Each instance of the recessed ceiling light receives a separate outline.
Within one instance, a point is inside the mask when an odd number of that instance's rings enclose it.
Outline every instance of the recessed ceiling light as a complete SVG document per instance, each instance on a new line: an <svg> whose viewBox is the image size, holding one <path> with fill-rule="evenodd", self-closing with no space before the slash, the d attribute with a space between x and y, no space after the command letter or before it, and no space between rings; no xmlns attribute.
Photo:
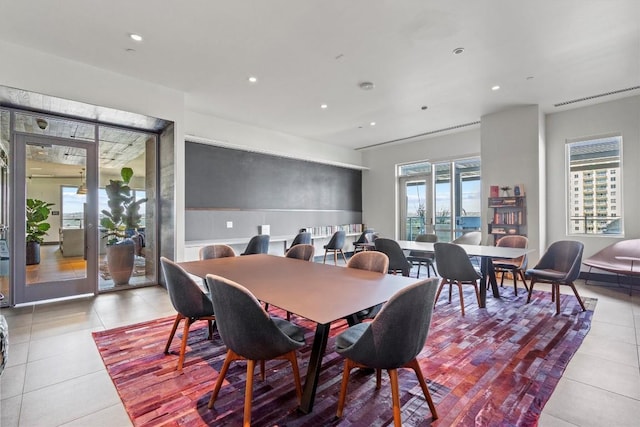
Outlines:
<svg viewBox="0 0 640 427"><path fill-rule="evenodd" d="M367 81L359 83L359 87L363 90L370 90L374 89L375 86L374 83Z"/></svg>
<svg viewBox="0 0 640 427"><path fill-rule="evenodd" d="M370 122L370 126L375 126L376 124L376 122L372 122L374 121Z"/></svg>
<svg viewBox="0 0 640 427"><path fill-rule="evenodd" d="M495 85L491 87L492 92L493 91L496 91L500 89L500 86L499 85Z"/></svg>
<svg viewBox="0 0 640 427"><path fill-rule="evenodd" d="M457 47L459 48L455 48L452 52L453 54L458 55L464 52L464 48L462 47Z"/></svg>
<svg viewBox="0 0 640 427"><path fill-rule="evenodd" d="M143 38L142 36L138 34L133 33L129 35L130 38L135 41L140 42L144 39Z"/></svg>
<svg viewBox="0 0 640 427"><path fill-rule="evenodd" d="M428 109L428 106L424 105L421 107L421 111L422 109L423 111Z"/></svg>
<svg viewBox="0 0 640 427"><path fill-rule="evenodd" d="M528 76L527 75L526 80L533 80L534 78L534 76Z"/></svg>
<svg viewBox="0 0 640 427"><path fill-rule="evenodd" d="M321 104L320 108L323 109L327 109L328 107L328 105L326 104Z"/></svg>
<svg viewBox="0 0 640 427"><path fill-rule="evenodd" d="M249 76L251 77L248 77L248 81L251 83L257 83L258 80L257 77L253 76Z"/></svg>

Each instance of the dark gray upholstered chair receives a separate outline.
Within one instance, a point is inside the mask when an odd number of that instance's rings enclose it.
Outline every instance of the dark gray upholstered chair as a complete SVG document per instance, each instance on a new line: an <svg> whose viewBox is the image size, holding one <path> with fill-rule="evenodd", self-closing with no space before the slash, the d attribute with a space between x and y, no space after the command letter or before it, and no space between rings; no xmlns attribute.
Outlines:
<svg viewBox="0 0 640 427"><path fill-rule="evenodd" d="M264 360L283 359L291 362L296 392L299 402L302 394L296 354L295 350L303 346L305 342L303 329L285 320L269 316L252 293L241 285L219 276L207 275L206 279L211 290L217 315L217 321L219 333L228 350L220 373L216 381L208 407L212 409L231 362L235 360L247 360L247 367L244 410L244 425L249 427L251 419L253 381L255 364L260 360L264 381Z"/></svg>
<svg viewBox="0 0 640 427"><path fill-rule="evenodd" d="M257 235L252 237L247 246L245 250L241 255L262 254L267 254L269 250L269 243L270 235Z"/></svg>
<svg viewBox="0 0 640 427"><path fill-rule="evenodd" d="M172 329L163 353L168 354L171 343L181 320L185 319L183 334L178 363L177 370L181 370L183 366L190 326L197 320L207 320L209 329L209 339L212 339L215 318L213 304L209 296L204 293L200 287L182 268L165 257L161 257L160 260L171 302L177 313Z"/></svg>
<svg viewBox="0 0 640 427"><path fill-rule="evenodd" d="M386 274L388 272L389 260L386 254L376 251L363 251L355 254L347 261L347 268L353 268ZM371 319L379 312L383 305L382 303L361 311L355 314L355 319L351 320L354 322L359 322L365 319ZM366 292L365 288L362 292Z"/></svg>
<svg viewBox="0 0 640 427"><path fill-rule="evenodd" d="M430 269L433 270L434 275L437 273L433 264L434 254L421 251L410 251L407 259L413 266L418 265L417 276L419 278L420 268L423 264L427 269L427 276L430 277ZM421 234L417 236L415 242L425 242L434 243L438 241L438 236L435 234Z"/></svg>
<svg viewBox="0 0 640 427"><path fill-rule="evenodd" d="M437 412L416 357L423 349L429 330L437 285L437 279L433 278L408 286L394 295L384 306L372 322L360 323L349 328L336 337L336 351L345 357L344 370L336 417L342 417L351 368L360 367L376 369L376 389L380 389L381 369L387 370L390 378L395 426L401 426L400 401L397 368L410 368L415 372L434 420L438 418Z"/></svg>
<svg viewBox="0 0 640 427"><path fill-rule="evenodd" d="M203 247L199 250L199 260L220 258L228 257L232 257L236 256L236 254L232 247L224 244L216 244Z"/></svg>
<svg viewBox="0 0 640 427"><path fill-rule="evenodd" d="M535 267L526 271L526 274L531 277L529 288L527 303L529 303L531 299L533 288L535 283L539 282L552 284L552 301L556 301L556 314L560 314L560 285L566 285L571 287L583 311L587 310L573 282L577 279L580 272L580 268L584 246L581 242L575 241L557 241L552 244L543 255Z"/></svg>
<svg viewBox="0 0 640 427"><path fill-rule="evenodd" d="M307 261L312 261L314 256L315 249L313 245L309 244L298 244L293 246L286 252L285 257L299 259Z"/></svg>
<svg viewBox="0 0 640 427"><path fill-rule="evenodd" d="M298 259L311 262L313 260L315 249L313 245L309 244L298 244L288 249L290 250L285 253L285 257L290 258ZM290 320L291 314L288 310L287 313L287 320ZM268 302L265 306L265 310L268 310Z"/></svg>
<svg viewBox="0 0 640 427"><path fill-rule="evenodd" d="M333 235L328 243L324 247L325 251L323 263L326 263L326 257L328 252L332 252L334 256L334 264L337 265L337 254L340 253L344 259L345 263L347 262L346 257L343 251L346 236L344 230L337 230Z"/></svg>
<svg viewBox="0 0 640 427"><path fill-rule="evenodd" d="M375 230L371 229L365 229L354 243L354 254L358 252L373 249L373 242L374 238Z"/></svg>
<svg viewBox="0 0 640 427"><path fill-rule="evenodd" d="M395 240L384 238L378 238L374 240L376 252L377 251L385 253L389 259L389 263L388 272L394 274L400 271L402 275L408 277L412 266L405 256L403 251L399 245Z"/></svg>
<svg viewBox="0 0 640 427"><path fill-rule="evenodd" d="M482 233L479 231L473 231L464 234L453 240L452 243L458 244L473 245L480 245L482 240Z"/></svg>
<svg viewBox="0 0 640 427"><path fill-rule="evenodd" d="M214 245L203 246L199 251L199 260L222 258L227 257L235 257L236 254L232 247L225 244L212 244ZM204 285L207 293L211 293L207 285L206 280L203 279Z"/></svg>
<svg viewBox="0 0 640 427"><path fill-rule="evenodd" d="M444 286L449 284L449 303L451 302L452 292L452 285L458 286L461 312L464 317L464 301L462 287L463 284L473 285L478 304L480 304L478 281L482 276L474 267L464 249L453 243L447 243L439 242L434 244L436 266L439 274L442 279L436 297L436 302Z"/></svg>
<svg viewBox="0 0 640 427"><path fill-rule="evenodd" d="M528 291L528 287L524 273L527 267L527 255L522 256L514 259L493 259L493 264L495 271L501 273L501 280L500 285L503 286L505 273L512 273L514 284L514 294L518 295L517 284L518 277L520 277L525 287L526 291ZM516 235L508 235L502 237L497 241L496 246L500 247L523 248L528 248L528 239L526 236Z"/></svg>
<svg viewBox="0 0 640 427"><path fill-rule="evenodd" d="M312 239L311 238L311 233L309 232L299 232L294 238L289 248L290 249L295 246L301 244L311 244Z"/></svg>

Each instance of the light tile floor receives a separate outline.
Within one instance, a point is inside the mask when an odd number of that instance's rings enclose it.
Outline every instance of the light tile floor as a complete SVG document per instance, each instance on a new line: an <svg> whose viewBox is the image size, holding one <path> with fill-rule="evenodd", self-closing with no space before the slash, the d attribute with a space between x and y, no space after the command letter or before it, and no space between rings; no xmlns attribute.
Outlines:
<svg viewBox="0 0 640 427"><path fill-rule="evenodd" d="M0 378L0 423L1 427L30 426L127 426L131 424L94 344L91 332L175 314L163 287L150 287L100 295L95 297L1 310L10 327L10 341L8 365ZM578 287L581 295L598 298L591 331L569 365L552 396L544 408L540 421L540 426L640 426L640 297L637 290L631 298L625 289L586 285L580 281ZM556 307L549 300L549 311Z"/></svg>

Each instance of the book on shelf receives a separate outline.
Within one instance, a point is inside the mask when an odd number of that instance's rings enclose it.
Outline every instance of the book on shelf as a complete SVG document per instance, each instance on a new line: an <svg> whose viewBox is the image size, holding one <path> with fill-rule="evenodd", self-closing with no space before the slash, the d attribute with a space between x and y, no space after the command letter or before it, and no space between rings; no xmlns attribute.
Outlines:
<svg viewBox="0 0 640 427"><path fill-rule="evenodd" d="M490 197L499 197L499 186L495 185L491 185L493 186L490 186Z"/></svg>

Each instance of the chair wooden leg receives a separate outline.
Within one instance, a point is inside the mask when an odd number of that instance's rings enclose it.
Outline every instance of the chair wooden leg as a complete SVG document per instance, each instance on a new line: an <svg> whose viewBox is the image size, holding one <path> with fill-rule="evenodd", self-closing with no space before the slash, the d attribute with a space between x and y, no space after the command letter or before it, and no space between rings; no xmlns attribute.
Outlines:
<svg viewBox="0 0 640 427"><path fill-rule="evenodd" d="M325 249L324 257L323 260L323 264L326 264L326 259L328 251L328 249Z"/></svg>
<svg viewBox="0 0 640 427"><path fill-rule="evenodd" d="M255 365L256 360L247 360L247 372L245 390L244 414L243 419L243 427L250 427L251 425L252 394L253 386L253 381Z"/></svg>
<svg viewBox="0 0 640 427"><path fill-rule="evenodd" d="M461 313L463 317L465 315L464 306L464 300L463 295L462 284L459 282L457 282L458 287L459 291L459 295L461 308Z"/></svg>
<svg viewBox="0 0 640 427"><path fill-rule="evenodd" d="M567 283L572 289L582 309L582 311L586 311L586 309L581 297L580 297L576 288L573 282L569 282L571 283Z"/></svg>
<svg viewBox="0 0 640 427"><path fill-rule="evenodd" d="M178 313L176 316L171 332L165 347L164 352L166 354L170 353L169 352L170 345L175 335L175 333L180 322L180 321L185 317Z"/></svg>
<svg viewBox="0 0 640 427"><path fill-rule="evenodd" d="M526 280L525 274L523 270L518 269L517 272L522 280L526 291L528 292L529 287L528 286Z"/></svg>
<svg viewBox="0 0 640 427"><path fill-rule="evenodd" d="M242 358L231 350L228 350L221 370L216 381L213 392L208 404L208 408L212 409L225 377L229 367L232 361L242 359Z"/></svg>
<svg viewBox="0 0 640 427"><path fill-rule="evenodd" d="M296 353L295 351L291 351L284 356L287 360L289 360L291 364L294 377L294 381L296 390L296 394L298 399L298 403L300 403L302 398L302 390L299 372Z"/></svg>
<svg viewBox="0 0 640 427"><path fill-rule="evenodd" d="M334 260L334 265L337 265L338 254L337 250L333 250Z"/></svg>
<svg viewBox="0 0 640 427"><path fill-rule="evenodd" d="M388 372L390 379L392 395L393 410L394 418L394 427L402 427L401 417L400 404L399 391L398 376L397 369L389 369Z"/></svg>
<svg viewBox="0 0 640 427"><path fill-rule="evenodd" d="M434 306L435 306L446 282L446 279L443 279L440 283L440 284L437 291L434 302Z"/></svg>
<svg viewBox="0 0 640 427"><path fill-rule="evenodd" d="M556 310L556 314L560 314L560 290L559 285L558 283L554 283L552 284L553 290L552 294L555 294Z"/></svg>
<svg viewBox="0 0 640 427"><path fill-rule="evenodd" d="M449 283L449 295L448 302L451 303L452 299L452 287L453 285L450 281Z"/></svg>
<svg viewBox="0 0 640 427"><path fill-rule="evenodd" d="M432 414L432 420L436 420L438 417L434 402L428 388L418 362L415 358L406 364L405 367L413 369L417 377L422 390L429 407Z"/></svg>
<svg viewBox="0 0 640 427"><path fill-rule="evenodd" d="M345 402L348 383L351 369L356 365L350 359L345 359L343 371L343 375L338 404L336 415L340 419L342 416Z"/></svg>
<svg viewBox="0 0 640 427"><path fill-rule="evenodd" d="M477 285L477 282L474 282L473 284L475 292L478 305L480 308L480 300L479 289Z"/></svg>
<svg viewBox="0 0 640 427"><path fill-rule="evenodd" d="M380 390L381 386L381 376L382 370L380 369L376 369L376 390Z"/></svg>
<svg viewBox="0 0 640 427"><path fill-rule="evenodd" d="M345 255L342 249L339 249L340 254L342 255L343 259L345 262L346 264L347 262L347 260Z"/></svg>
<svg viewBox="0 0 640 427"><path fill-rule="evenodd" d="M517 297L518 294L517 281L518 274L517 276L518 270L516 269L510 270L513 277L514 285L514 293Z"/></svg>
<svg viewBox="0 0 640 427"><path fill-rule="evenodd" d="M186 349L188 338L190 326L193 322L192 319L185 318L183 334L178 363L177 370L182 370L185 357Z"/></svg>
<svg viewBox="0 0 640 427"><path fill-rule="evenodd" d="M527 302L525 303L529 303L531 299L532 295L533 287L534 289L535 278L532 278L529 286Z"/></svg>

